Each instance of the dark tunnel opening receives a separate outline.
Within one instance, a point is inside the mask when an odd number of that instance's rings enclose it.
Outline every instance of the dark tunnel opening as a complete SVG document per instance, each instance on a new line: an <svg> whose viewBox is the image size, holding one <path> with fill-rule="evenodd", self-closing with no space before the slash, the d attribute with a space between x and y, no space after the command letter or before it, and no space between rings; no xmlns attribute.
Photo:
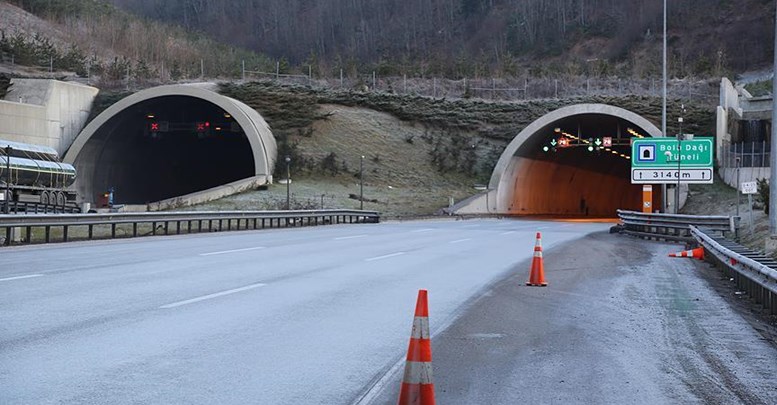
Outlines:
<svg viewBox="0 0 777 405"><path fill-rule="evenodd" d="M138 103L120 112L103 125L88 142L85 149L91 151L94 159L93 190L98 195L113 189L115 204L144 204L203 190L252 176L254 172L254 160L250 144L242 129L228 112L208 101L189 96L163 96Z"/></svg>
<svg viewBox="0 0 777 405"><path fill-rule="evenodd" d="M552 215L568 217L615 217L618 209L642 210L642 185L631 184L631 138L649 136L646 130L625 119L613 115L590 113L569 116L546 125L527 139L515 153L516 167L513 196L507 209L514 214L541 215ZM660 188L653 191L652 207L661 207Z"/></svg>

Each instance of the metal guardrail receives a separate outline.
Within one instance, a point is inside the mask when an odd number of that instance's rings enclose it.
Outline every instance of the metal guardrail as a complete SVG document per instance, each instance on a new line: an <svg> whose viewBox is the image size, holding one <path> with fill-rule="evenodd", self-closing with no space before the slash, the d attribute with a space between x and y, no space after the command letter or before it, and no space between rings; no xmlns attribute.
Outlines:
<svg viewBox="0 0 777 405"><path fill-rule="evenodd" d="M622 232L636 236L646 238L660 239L673 241L690 242L694 240L690 226L700 226L724 234L728 232L736 235L738 217L720 216L705 216L674 214L644 213L635 211L617 210L618 215L622 223Z"/></svg>
<svg viewBox="0 0 777 405"><path fill-rule="evenodd" d="M174 234L231 230L295 227L347 223L378 223L381 217L377 211L347 210L334 210L264 211L178 212L128 213L92 214L26 215L0 215L0 236L5 231L4 245L43 242L48 243L52 242L52 228L61 229L61 235L57 235L59 240L63 242L76 239L95 239L95 227L108 227L105 237L116 238L118 226L131 225L131 230L125 231L121 237L133 237L162 234L167 235L173 233L170 225L174 223ZM86 234L82 236L74 236L71 232L75 226L80 230L86 229ZM139 225L151 225L150 230L142 235L139 231ZM43 236L37 235L32 231L43 228Z"/></svg>
<svg viewBox="0 0 777 405"><path fill-rule="evenodd" d="M721 237L714 235L714 231L690 226L692 235L706 250L721 263L728 276L735 279L738 288L744 291L759 304L763 305L765 309L770 310L772 314L777 314L777 264L776 260Z"/></svg>
<svg viewBox="0 0 777 405"><path fill-rule="evenodd" d="M8 209L10 213L18 214L22 213L26 214L71 213L81 213L81 208L71 205L59 206L48 204L44 204L33 202L24 202L12 201L9 205ZM0 203L0 213L5 212L5 203Z"/></svg>

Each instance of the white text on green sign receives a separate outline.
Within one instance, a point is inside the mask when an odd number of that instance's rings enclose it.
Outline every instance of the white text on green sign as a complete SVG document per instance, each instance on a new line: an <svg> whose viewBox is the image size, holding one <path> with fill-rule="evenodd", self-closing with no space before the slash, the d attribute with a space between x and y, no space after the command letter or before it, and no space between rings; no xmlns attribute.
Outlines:
<svg viewBox="0 0 777 405"><path fill-rule="evenodd" d="M632 150L632 168L660 167L665 168L677 167L678 163L682 167L712 167L713 163L713 146L712 138L696 138L692 140L685 140L680 142L672 138L653 138L649 139L637 139L633 141Z"/></svg>

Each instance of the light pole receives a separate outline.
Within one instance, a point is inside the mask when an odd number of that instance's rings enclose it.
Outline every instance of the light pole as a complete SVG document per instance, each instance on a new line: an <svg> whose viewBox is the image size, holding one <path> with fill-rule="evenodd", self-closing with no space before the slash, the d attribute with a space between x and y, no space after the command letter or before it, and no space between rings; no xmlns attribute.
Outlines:
<svg viewBox="0 0 777 405"><path fill-rule="evenodd" d="M363 200L364 202L363 195L363 167L364 155L360 156L360 172L359 176L360 182L360 210L363 210Z"/></svg>
<svg viewBox="0 0 777 405"><path fill-rule="evenodd" d="M737 195L737 199L736 216L739 217L740 213L740 195L741 191L740 190L740 157L736 155L735 159L736 171L736 181Z"/></svg>
<svg viewBox="0 0 777 405"><path fill-rule="evenodd" d="M285 158L287 173L286 183L287 187L286 209L290 211L290 166L291 158L287 155Z"/></svg>
<svg viewBox="0 0 777 405"><path fill-rule="evenodd" d="M681 168L681 158L682 154L681 147L681 143L684 137L682 130L683 119L684 111L685 113L684 105L681 104L681 115L678 119L679 125L679 132L677 136L677 158L678 162L677 181L675 192L675 214L679 214L680 202L680 190Z"/></svg>
<svg viewBox="0 0 777 405"><path fill-rule="evenodd" d="M4 203L5 201L4 212L5 214L9 214L10 200L10 184L11 180L10 165L10 155L12 150L11 146L6 146L5 150L6 160L6 182Z"/></svg>
<svg viewBox="0 0 777 405"><path fill-rule="evenodd" d="M666 136L666 124L667 120L666 116L667 94L667 0L663 0L663 47L662 70L662 129L661 127L662 136ZM666 212L667 188L666 184L662 184L662 191L663 211Z"/></svg>
<svg viewBox="0 0 777 405"><path fill-rule="evenodd" d="M769 226L771 239L777 238L777 181L769 181ZM777 125L772 124L772 127L770 140L772 145L770 155L770 179L777 179L777 151L774 146L777 145ZM777 97L773 96L772 123L777 122ZM774 52L774 62L775 72L777 72L777 37L775 37ZM777 93L777 74L773 74L772 91L773 95ZM775 26L775 34L777 34L777 20Z"/></svg>

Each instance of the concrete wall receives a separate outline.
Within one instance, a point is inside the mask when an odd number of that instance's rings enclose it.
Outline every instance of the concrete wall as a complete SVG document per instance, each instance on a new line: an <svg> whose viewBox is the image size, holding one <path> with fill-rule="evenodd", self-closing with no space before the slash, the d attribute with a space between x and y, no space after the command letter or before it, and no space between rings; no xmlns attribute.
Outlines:
<svg viewBox="0 0 777 405"><path fill-rule="evenodd" d="M740 184L746 182L752 182L757 181L757 179L770 179L770 167L743 167L739 169L739 180ZM723 179L724 183L734 188L737 187L737 168L722 168L718 170L719 176Z"/></svg>
<svg viewBox="0 0 777 405"><path fill-rule="evenodd" d="M255 189L260 186L268 183L267 176L262 175L240 180L206 190L201 191L148 204L148 211L159 211L171 209L176 209L206 202L218 199L241 192Z"/></svg>
<svg viewBox="0 0 777 405"><path fill-rule="evenodd" d="M84 126L89 116L94 99L99 91L97 88L74 83L52 80L30 79L12 79L12 85L4 100L0 100L0 138L21 142L53 147L62 156Z"/></svg>

